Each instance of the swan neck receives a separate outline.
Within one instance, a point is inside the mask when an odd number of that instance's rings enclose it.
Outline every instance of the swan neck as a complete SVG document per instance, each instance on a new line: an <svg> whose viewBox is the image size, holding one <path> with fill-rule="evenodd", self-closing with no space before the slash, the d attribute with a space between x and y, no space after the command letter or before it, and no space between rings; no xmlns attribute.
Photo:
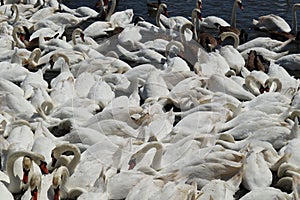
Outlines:
<svg viewBox="0 0 300 200"><path fill-rule="evenodd" d="M175 46L179 49L181 50L179 51L183 51L183 47L184 48L182 44L176 41L172 41L168 43L166 47L166 57L168 57L172 46Z"/></svg>
<svg viewBox="0 0 300 200"><path fill-rule="evenodd" d="M26 48L25 44L23 43L17 35L17 32L19 28L18 26L15 26L13 30L13 33L12 33L14 41L16 42L16 46L20 48Z"/></svg>
<svg viewBox="0 0 300 200"><path fill-rule="evenodd" d="M16 15L14 20L13 23L14 24L19 21L19 12L18 8L15 4L11 5L14 6L12 8L15 13L16 11Z"/></svg>
<svg viewBox="0 0 300 200"><path fill-rule="evenodd" d="M160 20L160 16L162 12L162 10L159 6L159 8L156 15L156 23L158 27L164 30L166 30L164 26L161 22Z"/></svg>
<svg viewBox="0 0 300 200"><path fill-rule="evenodd" d="M74 148L70 149L74 153L74 157L73 158L68 165L68 169L70 174L74 174L72 173L76 170L75 169L79 163L81 158L81 154L79 150L78 149L73 147Z"/></svg>
<svg viewBox="0 0 300 200"><path fill-rule="evenodd" d="M56 158L57 158L63 154L65 152L70 151L72 152L74 156L73 158L67 166L68 172L70 174L72 174L74 171L79 162L80 162L81 154L79 150L76 146L72 145L62 145L58 147L57 147L54 154Z"/></svg>
<svg viewBox="0 0 300 200"><path fill-rule="evenodd" d="M300 4L295 4L293 5L292 20L292 33L293 31L296 35L298 31L297 24L297 18L296 11L300 8Z"/></svg>
<svg viewBox="0 0 300 200"><path fill-rule="evenodd" d="M186 41L184 33L187 27L187 24L185 24L181 27L180 32L180 38L182 43L186 43Z"/></svg>
<svg viewBox="0 0 300 200"><path fill-rule="evenodd" d="M72 32L72 40L73 46L77 45L76 37L78 34L82 34L82 30L78 28L76 29Z"/></svg>
<svg viewBox="0 0 300 200"><path fill-rule="evenodd" d="M239 42L239 38L238 35L232 32L223 32L221 38L223 42L227 37L232 37L234 40L234 45L233 43L234 48L237 48L239 44L240 40Z"/></svg>
<svg viewBox="0 0 300 200"><path fill-rule="evenodd" d="M20 192L21 189L20 184L20 179L16 176L14 174L14 164L16 160L20 157L27 155L27 152L22 151L18 151L11 154L10 155L6 164L7 173L9 177L10 181L9 185L8 186L9 191L13 193L17 193Z"/></svg>
<svg viewBox="0 0 300 200"><path fill-rule="evenodd" d="M156 170L160 169L161 165L161 161L163 152L163 145L161 143L157 142L153 142L151 143L150 143L145 146L144 147L141 151L140 153L142 153L144 158L145 153L149 151L150 149L155 148L156 148L156 152L153 158L151 165L152 168Z"/></svg>
<svg viewBox="0 0 300 200"><path fill-rule="evenodd" d="M64 54L60 53L57 53L53 54L54 58L53 56L53 61L56 62L60 57L64 59L65 63L69 66L70 66L70 62L68 57Z"/></svg>
<svg viewBox="0 0 300 200"><path fill-rule="evenodd" d="M251 76L247 76L245 79L245 84L248 89L255 95L259 95L260 94L258 90L258 88L256 88L252 85L255 84L256 84L257 81L256 81L255 77Z"/></svg>
<svg viewBox="0 0 300 200"><path fill-rule="evenodd" d="M163 149L161 145L160 147L156 147L156 152L153 158L153 160L151 166L152 168L156 170L160 170L161 168L161 162L163 153Z"/></svg>
<svg viewBox="0 0 300 200"><path fill-rule="evenodd" d="M106 21L109 21L111 17L111 16L115 10L116 8L116 0L112 0L112 4L106 18Z"/></svg>
<svg viewBox="0 0 300 200"><path fill-rule="evenodd" d="M238 6L236 2L234 2L232 10L231 21L231 26L235 28L236 26L236 16L237 8Z"/></svg>
<svg viewBox="0 0 300 200"><path fill-rule="evenodd" d="M31 64L37 64L41 56L41 52L39 48L35 48L37 49L34 49L30 55L29 60Z"/></svg>

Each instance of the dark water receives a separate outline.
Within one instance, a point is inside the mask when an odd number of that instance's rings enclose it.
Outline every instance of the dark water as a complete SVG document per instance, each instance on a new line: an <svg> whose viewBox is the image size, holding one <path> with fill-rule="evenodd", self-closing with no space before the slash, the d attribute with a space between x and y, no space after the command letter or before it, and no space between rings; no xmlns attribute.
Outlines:
<svg viewBox="0 0 300 200"><path fill-rule="evenodd" d="M243 0L244 9L243 11L239 10L237 12L237 27L245 29L248 33L250 38L255 37L255 33L252 26L252 19L256 19L260 16L273 13L282 17L292 26L292 5L295 3L299 3L300 1L292 0ZM202 13L203 17L214 15L222 18L230 23L231 17L231 13L234 0L203 0L203 6ZM178 15L188 17L190 16L192 11L196 4L196 0L163 0L168 6L169 17ZM124 10L130 8L134 9L134 14L141 16L146 20L154 23L154 16L149 15L147 8L146 3L152 0L119 0L117 10ZM93 8L97 0L63 0L64 4L71 8L76 8L80 6L87 6Z"/></svg>

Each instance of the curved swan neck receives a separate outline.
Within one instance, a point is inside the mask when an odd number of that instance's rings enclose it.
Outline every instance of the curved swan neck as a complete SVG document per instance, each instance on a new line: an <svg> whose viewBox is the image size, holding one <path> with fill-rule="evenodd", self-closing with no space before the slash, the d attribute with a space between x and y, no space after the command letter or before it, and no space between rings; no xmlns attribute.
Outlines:
<svg viewBox="0 0 300 200"><path fill-rule="evenodd" d="M257 85L259 83L256 79L256 78L250 75L246 77L245 80L245 84L248 89L255 95L260 95L259 88L256 87L256 89L253 85L253 84Z"/></svg>
<svg viewBox="0 0 300 200"><path fill-rule="evenodd" d="M235 0L234 4L233 5L232 11L231 22L231 26L235 28L236 26L236 15L237 9L242 2L239 0Z"/></svg>
<svg viewBox="0 0 300 200"><path fill-rule="evenodd" d="M74 47L77 43L76 38L77 35L80 35L81 39L83 40L84 35L82 30L80 28L76 28L72 33L72 42Z"/></svg>
<svg viewBox="0 0 300 200"><path fill-rule="evenodd" d="M112 0L112 4L106 18L106 21L109 21L111 17L111 16L115 10L116 8L116 0Z"/></svg>
<svg viewBox="0 0 300 200"><path fill-rule="evenodd" d="M55 53L50 57L50 61L51 59L54 63L55 62L60 58L63 58L65 62L68 66L70 66L70 62L68 57L64 54L60 53ZM63 70L68 70L66 69L60 69Z"/></svg>
<svg viewBox="0 0 300 200"><path fill-rule="evenodd" d="M13 4L11 7L12 12L15 12L16 14L15 18L13 22L14 25L18 20L19 22L19 12L18 8L16 4Z"/></svg>
<svg viewBox="0 0 300 200"><path fill-rule="evenodd" d="M16 43L16 46L20 48L26 48L25 44L23 43L17 35L17 34L20 29L20 28L19 26L15 26L13 29L13 33L12 34L13 38Z"/></svg>
<svg viewBox="0 0 300 200"><path fill-rule="evenodd" d="M139 158L142 160L147 152L151 149L154 148L156 148L156 152L153 158L151 165L150 165L153 169L158 170L159 170L161 166L161 162L163 151L163 145L159 142L151 142L146 145L140 150L135 154L140 154L141 157Z"/></svg>
<svg viewBox="0 0 300 200"><path fill-rule="evenodd" d="M282 84L280 80L277 78L275 78L271 77L273 78L268 78L265 83L265 86L268 86L271 90L271 88L273 84L272 85L273 81L276 85L276 90L275 88L274 92L280 92L282 88Z"/></svg>
<svg viewBox="0 0 300 200"><path fill-rule="evenodd" d="M29 63L33 65L37 65L38 62L41 56L41 50L39 48L35 48L30 55L28 61L29 59Z"/></svg>
<svg viewBox="0 0 300 200"><path fill-rule="evenodd" d="M298 4L294 4L293 7L292 16L293 14L292 19L292 33L293 31L296 35L298 31L297 24L297 17L296 12L299 8L300 10L300 3L296 3Z"/></svg>
<svg viewBox="0 0 300 200"><path fill-rule="evenodd" d="M21 189L20 184L20 179L14 175L14 164L17 159L25 156L30 158L34 160L35 161L41 161L38 159L42 159L44 158L40 156L42 155L38 155L34 153L25 151L17 151L12 153L11 153L8 158L6 165L7 172L10 179L10 184L9 182L8 188L12 193L16 193L20 192Z"/></svg>
<svg viewBox="0 0 300 200"><path fill-rule="evenodd" d="M185 31L187 28L190 29L191 29L191 28L193 25L189 23L185 23L187 24L182 25L180 29L180 35L181 43L184 43L182 44L186 43L185 32Z"/></svg>
<svg viewBox="0 0 300 200"><path fill-rule="evenodd" d="M166 57L168 57L172 46L176 46L180 51L184 51L184 47L181 42L176 41L172 41L168 43L166 47Z"/></svg>
<svg viewBox="0 0 300 200"><path fill-rule="evenodd" d="M238 35L232 32L222 32L224 33L220 34L220 37L223 42L227 37L232 37L234 40L234 48L237 48L239 44L240 40L239 42L239 38Z"/></svg>
<svg viewBox="0 0 300 200"><path fill-rule="evenodd" d="M166 30L166 29L162 23L161 24L160 17L161 13L165 10L163 9L167 9L167 5L163 3L159 5L158 10L156 16L156 23L158 27L164 30Z"/></svg>
<svg viewBox="0 0 300 200"><path fill-rule="evenodd" d="M197 23L199 22L198 14L199 15L201 16L201 10L197 8L194 8L192 12L191 19L193 24L198 25Z"/></svg>
<svg viewBox="0 0 300 200"><path fill-rule="evenodd" d="M71 175L74 171L76 167L80 161L81 155L80 150L74 145L67 144L63 144L63 145L57 147L53 150L53 154L56 159L65 152L70 151L74 154L74 156L73 158L67 166L68 170L68 171Z"/></svg>

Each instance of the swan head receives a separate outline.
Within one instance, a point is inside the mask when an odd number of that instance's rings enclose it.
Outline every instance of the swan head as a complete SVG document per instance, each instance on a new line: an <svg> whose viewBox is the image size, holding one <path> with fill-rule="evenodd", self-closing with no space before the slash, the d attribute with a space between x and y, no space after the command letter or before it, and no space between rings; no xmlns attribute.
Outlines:
<svg viewBox="0 0 300 200"><path fill-rule="evenodd" d="M23 159L22 163L23 167L23 176L22 181L25 185L26 184L28 183L28 179L30 170L32 167L32 159L30 157L26 156L24 156Z"/></svg>
<svg viewBox="0 0 300 200"><path fill-rule="evenodd" d="M12 11L11 16L13 16L14 12L16 12L18 8L16 4L12 4L10 10L11 8L11 13Z"/></svg>
<svg viewBox="0 0 300 200"><path fill-rule="evenodd" d="M30 180L30 183L29 183L31 191L32 200L38 200L38 194L41 188L41 175L36 173L34 173Z"/></svg>
<svg viewBox="0 0 300 200"><path fill-rule="evenodd" d="M60 191L62 187L67 181L69 177L69 172L67 168L68 167L62 166L58 168L53 172L52 185L52 186L54 190L54 200L59 200L60 198Z"/></svg>
<svg viewBox="0 0 300 200"><path fill-rule="evenodd" d="M202 9L202 0L197 0L196 4L196 8L201 9Z"/></svg>
<svg viewBox="0 0 300 200"><path fill-rule="evenodd" d="M163 4L160 4L158 10L159 12L165 14L163 15L168 16L167 5L165 3L161 3Z"/></svg>
<svg viewBox="0 0 300 200"><path fill-rule="evenodd" d="M192 12L192 19L194 18L198 18L201 22L203 19L202 18L202 14L200 9L196 8L194 8Z"/></svg>
<svg viewBox="0 0 300 200"><path fill-rule="evenodd" d="M238 7L242 10L244 9L242 2L242 0L236 0L235 2Z"/></svg>
<svg viewBox="0 0 300 200"><path fill-rule="evenodd" d="M73 31L72 36L72 38L75 38L77 34L78 35L79 35L82 41L85 42L84 36L85 36L82 30L83 29L77 28Z"/></svg>

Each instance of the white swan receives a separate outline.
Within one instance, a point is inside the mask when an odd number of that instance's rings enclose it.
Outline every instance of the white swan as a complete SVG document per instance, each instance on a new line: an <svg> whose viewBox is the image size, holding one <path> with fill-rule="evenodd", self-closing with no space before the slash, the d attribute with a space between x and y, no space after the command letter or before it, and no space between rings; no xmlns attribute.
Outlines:
<svg viewBox="0 0 300 200"><path fill-rule="evenodd" d="M300 8L300 4L295 4L293 5L292 16L292 21L293 19L292 25L292 29L289 25L284 19L279 16L272 14L267 15L259 17L259 19L257 20L253 19L253 23L257 28L268 31L275 31L284 32L288 33L292 31L296 33L297 33L297 20L296 11Z"/></svg>
<svg viewBox="0 0 300 200"><path fill-rule="evenodd" d="M247 49L257 47L261 47L265 48L269 50L274 50L280 47L283 43L284 42L276 40L269 38L271 37L257 37L245 43L238 46L237 49L237 50L241 52Z"/></svg>
<svg viewBox="0 0 300 200"><path fill-rule="evenodd" d="M73 157L70 161L66 166L68 169L70 175L72 175L73 174L75 170L77 165L78 165L80 161L81 155L80 151L76 145L70 144L63 144L59 145L53 149L51 154L52 158L52 162L51 165L53 167L57 167L56 163L60 156L65 152L70 151L72 152L74 156Z"/></svg>
<svg viewBox="0 0 300 200"><path fill-rule="evenodd" d="M181 42L176 41L172 41L168 43L166 47L166 55L167 61L165 64L166 71L170 72L173 71L190 71L190 69L187 63L181 58L177 56L171 57L170 54L171 48L174 46L178 48L180 52L178 53L183 53L184 51L184 47Z"/></svg>
<svg viewBox="0 0 300 200"><path fill-rule="evenodd" d="M245 79L245 84L248 89L255 95L259 95L265 92L280 92L282 87L282 84L278 78L272 78L267 76L263 79L256 78L256 77L252 75L248 75Z"/></svg>
<svg viewBox="0 0 300 200"><path fill-rule="evenodd" d="M245 65L245 61L243 57L241 55L236 49L238 47L239 43L239 36L232 32L224 32L219 35L219 38L223 41L228 37L233 37L234 39L234 43L233 47L230 45L222 46L219 50L220 54L224 57L229 65L230 68L234 69L236 74L238 74L242 71L241 70Z"/></svg>
<svg viewBox="0 0 300 200"><path fill-rule="evenodd" d="M232 95L238 99L243 100L250 100L254 98L255 96L249 92L247 91L241 86L237 83L231 79L225 76L226 75L222 75L214 74L216 75L212 75L208 81L208 89L215 92L221 92Z"/></svg>
<svg viewBox="0 0 300 200"><path fill-rule="evenodd" d="M280 65L281 66L285 69L289 71L295 71L300 69L300 64L299 66L300 58L300 54L288 54L290 55L286 55L279 58L275 60L275 63Z"/></svg>
<svg viewBox="0 0 300 200"><path fill-rule="evenodd" d="M9 191L13 193L18 193L23 189L19 186L21 186L21 181L20 177L16 176L14 173L14 165L16 160L21 157L25 157L33 159L37 164L41 165L41 169L45 169L43 172L46 170L43 160L44 160L44 156L43 156L39 154L26 151L16 151L18 152L11 153L8 158L8 160L6 164L7 173L10 179L8 187ZM27 175L24 175L23 180L25 180L27 179Z"/></svg>
<svg viewBox="0 0 300 200"><path fill-rule="evenodd" d="M53 172L52 184L51 187L51 191L52 195L54 192L54 200L61 199L68 199L66 198L74 199L79 197L82 193L86 192L86 190L76 187L78 188L69 188L67 184L68 184L70 174L69 176L69 173L68 168L64 166L62 166L58 168Z"/></svg>
<svg viewBox="0 0 300 200"><path fill-rule="evenodd" d="M180 16L171 17L169 18L163 15L161 15L162 11L165 15L168 15L167 9L167 5L165 3L161 3L163 4L160 4L156 15L156 24L161 28L162 28L164 31L166 27L167 28L173 29L179 31L182 25L190 22L187 18Z"/></svg>
<svg viewBox="0 0 300 200"><path fill-rule="evenodd" d="M216 16L208 16L204 18L201 19L203 20L199 22L201 26L202 27L215 29L217 28L215 24L217 23L221 25L222 26L229 26L236 27L236 14L238 6L242 11L243 9L242 1L240 0L235 0L233 5L231 19L231 24L228 23L223 19Z"/></svg>

